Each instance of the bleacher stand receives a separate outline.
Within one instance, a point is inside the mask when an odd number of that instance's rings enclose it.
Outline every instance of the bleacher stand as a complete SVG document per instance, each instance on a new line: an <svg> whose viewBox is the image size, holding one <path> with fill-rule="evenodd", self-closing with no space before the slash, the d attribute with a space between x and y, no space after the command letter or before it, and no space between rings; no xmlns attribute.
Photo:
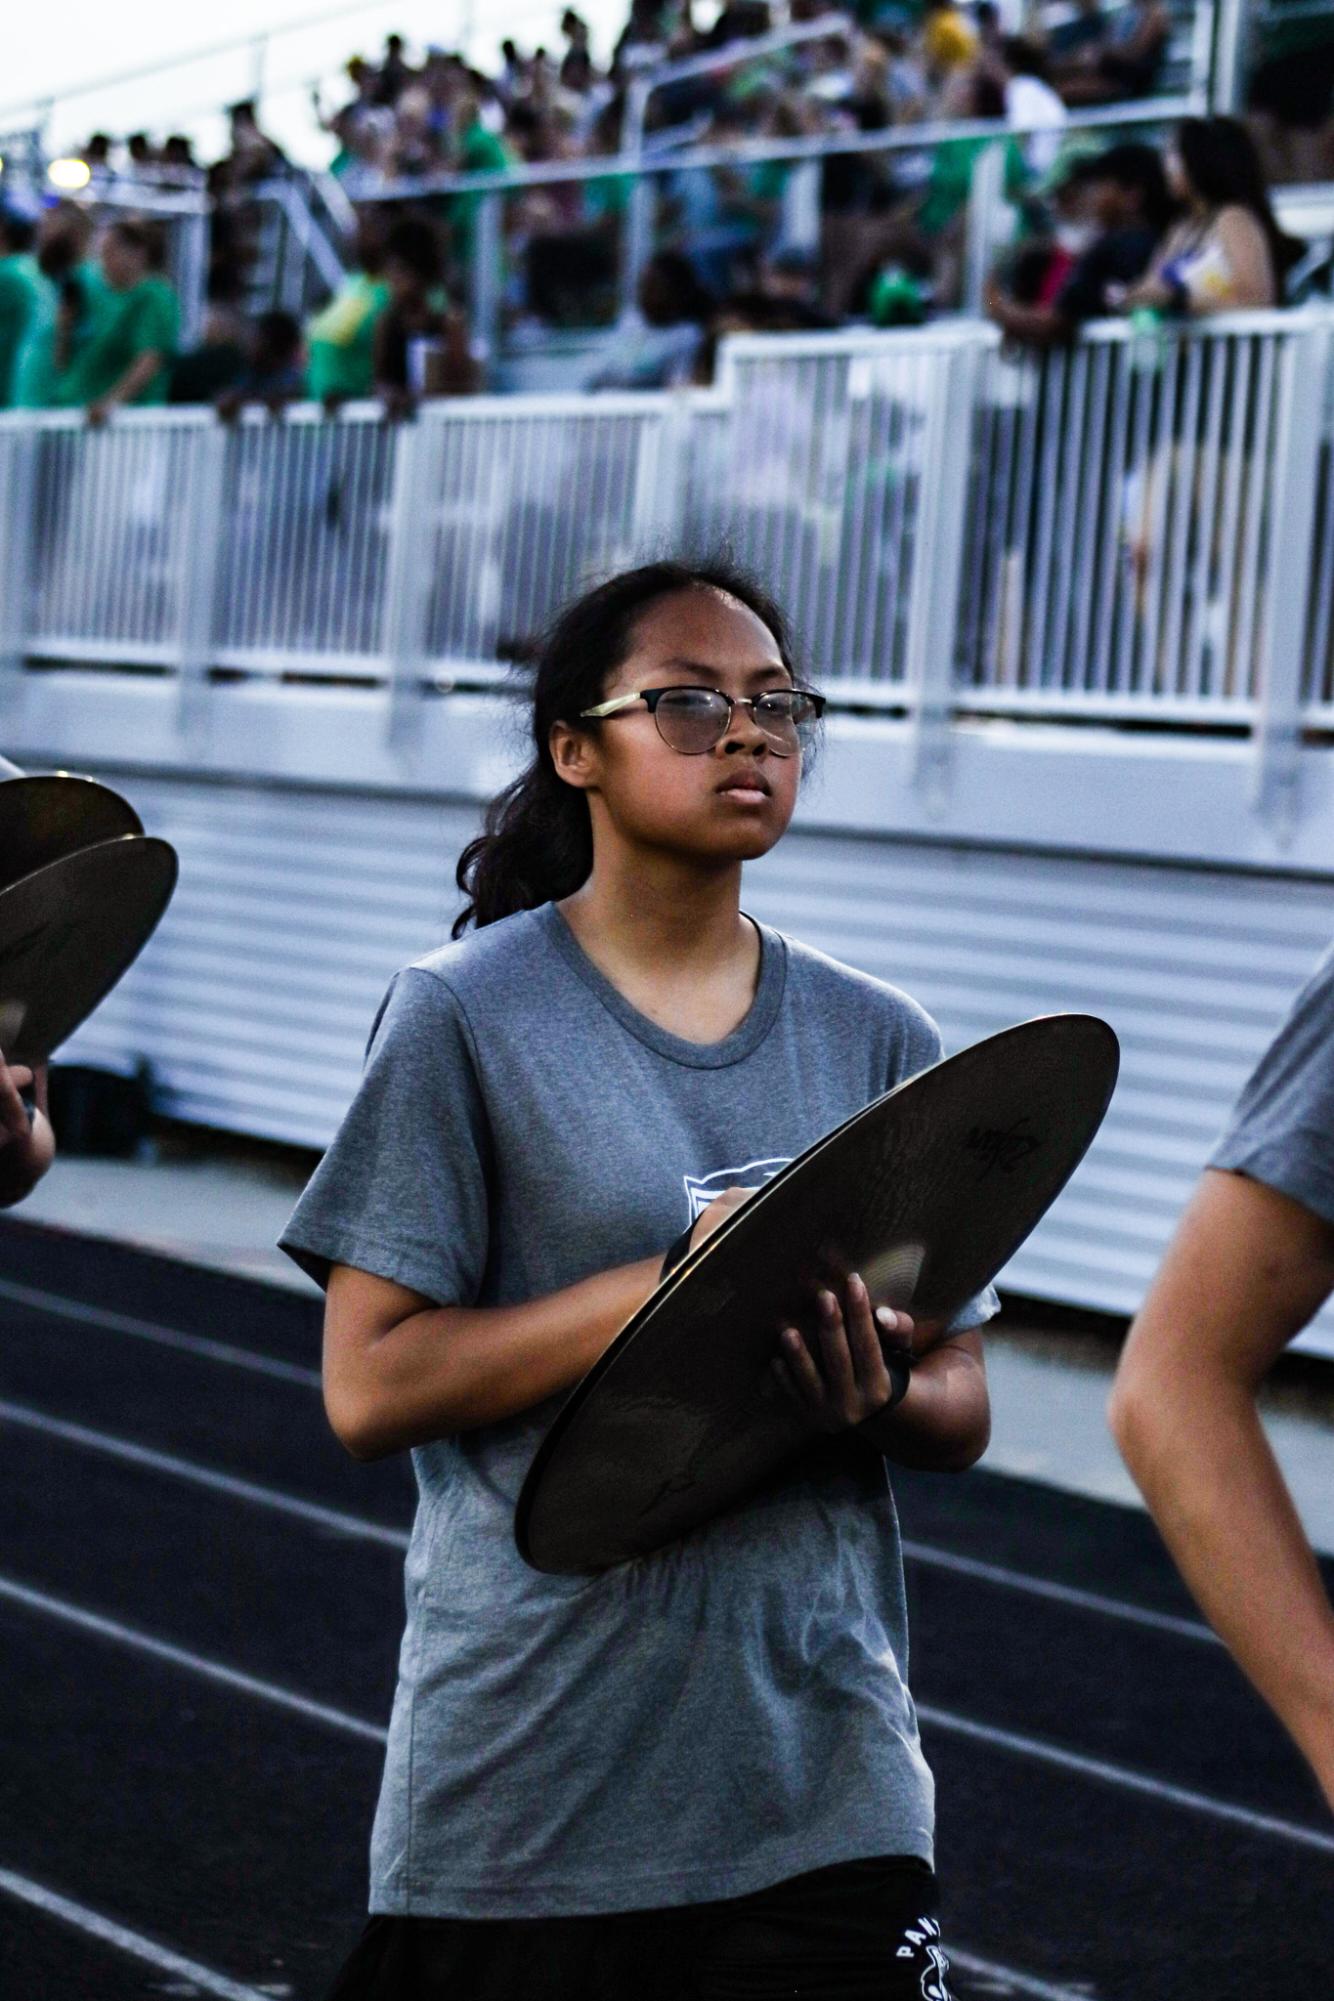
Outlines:
<svg viewBox="0 0 1334 2001"><path fill-rule="evenodd" d="M440 46L414 54L392 34L378 60L349 59L340 102L315 88L313 113L335 148L329 169L358 225L314 300L277 297L263 206L278 183L299 192L317 180L288 162L249 101L231 106L228 153L205 168L184 136L92 136L85 150L94 188L127 176L156 189L206 188L212 205L212 253L203 339L172 368L172 398L229 401L252 390L273 405L296 386L330 404L385 389L410 398L428 348L434 387L475 384L463 314L483 197L430 189L441 176L607 158L605 174L513 189L502 201L499 322L517 349L574 331L607 330L587 383L668 378L707 370L717 333L728 328L832 325L854 316L894 325L960 304L969 200L980 155L1003 149L1003 193L1015 217L1016 253L1061 229L1054 203L1068 164L1090 144L1064 130L1072 108L1143 102L1185 82L1195 32L1193 0L974 0L857 0L838 8L819 0L730 0L707 31L694 28L688 0L634 0L609 62L594 59L587 22L567 8L558 51L506 42L490 75ZM1270 175L1323 157L1334 77L1334 14L1283 21L1284 0L1262 0L1252 127ZM627 94L634 82L685 65L648 96L642 143L661 161L683 147L886 132L959 119L995 124L995 140L973 134L916 148L665 170L654 179L646 283L622 282L634 178L625 168ZM382 275L387 238L408 221L433 279L409 314L422 324L381 338L391 292ZM9 315L22 314L23 277L15 264ZM1313 55L1294 98L1296 47ZM690 59L711 52L736 57L706 71ZM808 30L808 37L775 47L775 30ZM291 338L293 315L305 323L304 351Z"/></svg>

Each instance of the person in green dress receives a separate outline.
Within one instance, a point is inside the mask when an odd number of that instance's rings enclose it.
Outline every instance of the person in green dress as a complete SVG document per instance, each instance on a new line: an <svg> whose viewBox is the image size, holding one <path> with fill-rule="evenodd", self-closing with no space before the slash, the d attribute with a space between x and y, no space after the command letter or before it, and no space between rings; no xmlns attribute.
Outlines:
<svg viewBox="0 0 1334 2001"><path fill-rule="evenodd" d="M0 408L13 407L18 359L26 335L36 313L43 281L32 249L36 234L32 222L11 208L0 207Z"/></svg>
<svg viewBox="0 0 1334 2001"><path fill-rule="evenodd" d="M117 406L163 404L167 399L170 362L179 340L179 311L175 290L155 267L156 240L147 226L135 220L117 220L105 230L99 251L103 284L92 304L89 334L78 345L58 383L58 402L64 407L83 407L93 425L102 424Z"/></svg>

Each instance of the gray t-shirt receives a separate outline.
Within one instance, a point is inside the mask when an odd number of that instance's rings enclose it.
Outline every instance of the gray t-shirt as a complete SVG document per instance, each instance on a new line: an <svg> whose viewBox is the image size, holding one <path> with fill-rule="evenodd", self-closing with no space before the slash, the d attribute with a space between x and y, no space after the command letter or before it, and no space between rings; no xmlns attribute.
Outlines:
<svg viewBox="0 0 1334 2001"><path fill-rule="evenodd" d="M407 1622L372 1850L371 1911L485 1918L605 1912L738 1896L810 1869L859 1856L932 1853L933 1789L906 1684L907 1636L899 1531L883 1458L853 1434L821 1446L788 1481L657 1554L591 1578L543 1576L525 1565L514 1546L514 1505L535 1449L563 1399L555 1397L509 1421L447 1437L413 1451L420 1498L406 1565ZM939 1031L908 997L764 927L756 998L742 1024L722 1042L701 1046L675 1037L640 1014L592 964L553 905L488 926L399 974L379 1015L360 1092L285 1231L283 1247L322 1281L335 1261L386 1276L442 1304L502 1305L546 1295L594 1273L660 1253L724 1186L759 1182L887 1088L940 1058ZM977 1324L997 1309L988 1291L955 1324Z"/></svg>
<svg viewBox="0 0 1334 2001"><path fill-rule="evenodd" d="M1291 1197L1334 1224L1334 950L1332 946L1320 961L1240 1095L1227 1128L1207 1165L1240 1172Z"/></svg>

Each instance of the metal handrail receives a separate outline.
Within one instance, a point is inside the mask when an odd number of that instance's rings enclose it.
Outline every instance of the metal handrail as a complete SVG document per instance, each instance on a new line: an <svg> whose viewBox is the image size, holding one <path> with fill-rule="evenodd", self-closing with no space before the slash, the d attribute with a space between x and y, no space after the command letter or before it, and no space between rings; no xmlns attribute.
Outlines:
<svg viewBox="0 0 1334 2001"><path fill-rule="evenodd" d="M669 84L744 66L749 61L812 41L837 39L852 46L855 26L846 15L830 14L811 22L771 32L764 36L743 39L693 57L658 64L633 75L627 87L624 126L622 137L623 150L638 158L644 151L644 127L649 97Z"/></svg>
<svg viewBox="0 0 1334 2001"><path fill-rule="evenodd" d="M375 185L349 173L342 183L358 202L395 202L458 193L501 194L527 188L619 176L658 176L696 169L902 151L922 151L946 142L986 139L1022 138L1051 133L1050 125L999 120L957 120L888 127L878 132L827 134L740 141L723 146L698 146L664 156L646 155L641 161L626 153L473 172L413 176ZM1062 132L1134 129L1168 123L1201 112L1204 102L1201 92L1194 92L1072 112Z"/></svg>

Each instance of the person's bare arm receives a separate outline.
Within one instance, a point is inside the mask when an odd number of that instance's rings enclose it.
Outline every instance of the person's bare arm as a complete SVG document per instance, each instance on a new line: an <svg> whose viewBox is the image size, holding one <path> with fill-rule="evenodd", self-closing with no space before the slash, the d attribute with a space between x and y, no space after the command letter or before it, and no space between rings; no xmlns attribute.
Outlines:
<svg viewBox="0 0 1334 2001"><path fill-rule="evenodd" d="M915 1363L904 1400L864 1427L882 1452L897 1464L930 1470L965 1471L983 1456L990 1439L990 1404L981 1329L966 1329L941 1341Z"/></svg>
<svg viewBox="0 0 1334 2001"><path fill-rule="evenodd" d="M355 1458L372 1459L452 1433L502 1421L579 1381L660 1282L662 1258L657 1256L592 1276L545 1298L503 1308L440 1307L417 1292L356 1268L339 1265L331 1273L324 1316L323 1383L326 1412L335 1434ZM691 1245L699 1245L755 1192L748 1187L729 1188L704 1210L693 1226Z"/></svg>
<svg viewBox="0 0 1334 2001"><path fill-rule="evenodd" d="M984 296L985 308L989 316L1007 338L1025 345L1043 348L1069 344L1074 330L1070 323L1052 307L1020 304L1009 297L994 281L989 281Z"/></svg>
<svg viewBox="0 0 1334 2001"><path fill-rule="evenodd" d="M1334 1808L1334 1610L1257 1413L1256 1391L1273 1362L1334 1288L1334 1227L1282 1193L1235 1173L1209 1169L1194 1195L1126 1344L1108 1413L1117 1442L1189 1587L1219 1635L1302 1749Z"/></svg>
<svg viewBox="0 0 1334 2001"><path fill-rule="evenodd" d="M145 350L138 355L106 394L90 405L87 412L88 422L95 427L103 423L113 408L132 402L136 396L149 386L165 363L166 358L160 350Z"/></svg>
<svg viewBox="0 0 1334 2001"><path fill-rule="evenodd" d="M499 1422L578 1382L657 1285L660 1261L656 1258L597 1274L557 1293L513 1307L440 1307L407 1288L352 1267L336 1266L329 1282L324 1325L323 1372L325 1407L334 1432L354 1458L371 1459L456 1432Z"/></svg>
<svg viewBox="0 0 1334 2001"><path fill-rule="evenodd" d="M1190 311L1195 317L1217 312L1260 309L1272 306L1275 301L1275 278L1268 241L1258 221L1248 210L1233 206L1223 211L1217 220L1219 242L1226 256L1231 278L1226 290L1191 292Z"/></svg>

